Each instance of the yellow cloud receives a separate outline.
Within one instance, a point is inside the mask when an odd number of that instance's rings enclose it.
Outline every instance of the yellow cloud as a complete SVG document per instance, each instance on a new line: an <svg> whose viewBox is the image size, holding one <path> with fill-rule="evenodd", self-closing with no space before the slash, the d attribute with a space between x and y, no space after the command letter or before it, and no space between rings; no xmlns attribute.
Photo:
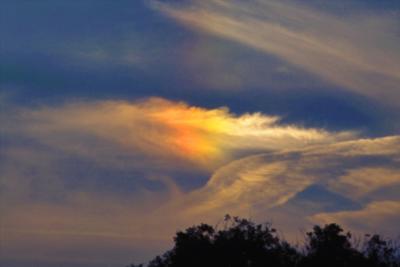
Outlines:
<svg viewBox="0 0 400 267"><path fill-rule="evenodd" d="M365 231L368 233L382 233L389 236L398 235L398 222L400 218L400 201L377 201L369 204L362 210L354 211L344 211L332 213L324 213L318 214L309 219L313 221L326 224L332 222L336 222L349 229L360 231Z"/></svg>
<svg viewBox="0 0 400 267"><path fill-rule="evenodd" d="M374 195L364 196L370 192L400 183L400 169L395 163L387 164L379 164L381 159L384 163L388 159L392 160L400 157L400 136L382 138L355 140L308 148L282 152L275 152L250 156L232 162L222 167L215 172L204 187L181 196L164 207L168 210L180 210L182 217L217 220L221 213L227 213L264 219L273 214L279 218L289 210L284 206L298 194L309 186L317 184L335 192L340 196L344 197L348 196L357 203L366 204L374 200ZM302 219L306 220L307 212L297 211L296 216L303 216ZM376 159L369 161L365 159L372 156ZM317 207L322 203L313 202ZM384 195L379 198L385 200ZM338 209L346 207L337 206ZM344 172L349 174L339 175Z"/></svg>
<svg viewBox="0 0 400 267"><path fill-rule="evenodd" d="M350 170L347 174L340 177L336 180L330 182L329 186L331 190L338 192L345 195L350 198L358 199L375 190L388 186L400 185L400 169L383 168L383 167L374 168L370 168L365 168Z"/></svg>
<svg viewBox="0 0 400 267"><path fill-rule="evenodd" d="M42 108L35 110L25 111L20 119L25 130L43 142L84 156L93 157L97 159L107 157L104 152L111 154L113 150L139 155L150 161L157 161L161 164L166 161L171 162L177 159L190 162L199 166L212 169L234 158L237 153L242 154L252 150L268 150L293 149L316 144L329 143L333 141L353 138L356 134L349 132L332 133L319 129L307 129L289 125L280 125L278 117L267 116L260 113L237 115L230 113L227 108L208 109L190 106L181 102L174 102L159 98L153 98L135 102L114 101L80 102L53 108ZM111 148L113 144L119 148Z"/></svg>
<svg viewBox="0 0 400 267"><path fill-rule="evenodd" d="M290 233L296 232L300 221L328 218L346 222L345 215L351 215L353 223L362 223L371 211L377 219L384 212L379 207L371 209L370 204L376 201L375 196L370 194L371 190L384 189L398 181L400 151L400 136L395 136L372 139L361 139L354 133L333 133L325 130L301 128L294 125L280 125L279 118L258 113L237 115L224 108L208 109L158 98L133 102L117 101L76 102L55 107L44 107L20 111L13 115L14 122L8 122L5 133L13 138L22 137L40 143L39 148L35 146L11 146L0 153L8 161L0 162L3 173L2 186L12 193L3 195L8 207L2 203L2 229L7 230L5 249L9 255L40 258L40 247L29 245L31 251L25 252L27 239L39 243L56 257L62 257L64 252L90 247L97 252L103 248L104 253L131 249L130 244L139 243L145 247L157 246L161 249L150 254L157 254L170 245L168 241L175 231L199 222L215 223L226 213L249 217L259 220L272 220ZM142 179L150 178L164 181L167 189L156 191L132 189L133 194L121 194L112 190L97 192L97 184L93 183L92 193L85 192L87 187L71 189L64 184L72 174L59 166L72 158L74 162L92 160L106 170L121 169L136 177L138 169ZM308 211L305 205L290 211L290 203L296 200L296 195L312 185L317 184L345 196L349 193L342 189L350 186L355 193L353 200L367 207L355 214L344 210L336 215L322 211L318 216ZM194 190L184 190L175 184L173 174L182 168L210 174L209 181ZM378 201L392 201L390 205L384 205L387 218L393 218L390 207L397 211L398 201L389 200L383 194ZM95 180L97 174L89 170L77 178ZM372 220L365 229L373 228L381 220ZM85 255L81 260L94 260L98 255ZM110 182L108 175L100 178L102 184ZM368 179L365 175L378 177L384 175L384 179ZM393 230L393 220L389 219L387 228Z"/></svg>

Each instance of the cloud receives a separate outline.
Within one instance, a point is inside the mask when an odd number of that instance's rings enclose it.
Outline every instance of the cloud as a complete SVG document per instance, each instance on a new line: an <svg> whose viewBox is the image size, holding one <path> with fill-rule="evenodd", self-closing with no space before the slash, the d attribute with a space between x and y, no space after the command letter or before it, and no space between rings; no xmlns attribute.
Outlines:
<svg viewBox="0 0 400 267"><path fill-rule="evenodd" d="M356 211L345 211L333 213L323 213L315 215L312 220L321 223L337 222L346 228L355 229L368 233L375 233L379 232L388 236L395 237L399 236L398 227L398 222L400 218L400 201L377 201L368 204L364 209Z"/></svg>
<svg viewBox="0 0 400 267"><path fill-rule="evenodd" d="M268 90L272 90L277 89L282 90L295 88L312 88L328 86L326 82L317 83L314 77L303 71L273 56L262 55L258 52L251 49L244 49L241 45L222 39L211 38L205 34L193 35L190 39L177 43L178 59L180 66L184 71L185 75L180 74L180 78L184 80L184 83L188 83L206 90L226 90L238 92L243 90L247 91L256 88L265 88L268 84Z"/></svg>
<svg viewBox="0 0 400 267"><path fill-rule="evenodd" d="M371 209L375 202L398 204L398 199L386 195L388 188L399 184L400 136L395 136L364 140L355 132L331 132L324 130L281 124L280 118L259 113L237 115L232 113L225 107L210 109L158 98L152 98L133 102L121 101L77 101L51 107L15 108L8 115L2 117L3 125L0 134L5 142L1 154L2 229L6 232L4 250L10 259L42 260L47 257L43 252L53 255L51 261L63 261L70 252L80 261L98 261L98 254L91 251L102 251L102 260L107 261L107 253L122 253L113 263L135 260L145 260L169 247L175 231L200 222L217 223L225 213L253 218L259 221L271 220L277 227L295 237L299 227L333 218L357 230L379 229L378 219L364 223L367 213L375 214L379 209ZM323 194L330 192L329 206L305 193L311 187L321 188ZM192 187L184 188L180 179L190 180ZM390 214L387 224L390 231L395 230ZM209 177L206 181L199 179L201 175ZM34 242L42 244L37 247L28 242ZM83 248L89 252L84 256L81 252ZM346 221L349 215L352 219L351 224ZM350 202L358 205L346 205Z"/></svg>
<svg viewBox="0 0 400 267"><path fill-rule="evenodd" d="M276 56L321 78L343 87L348 88L362 94L383 100L387 103L396 104L400 96L399 88L400 74L400 55L397 48L400 40L396 32L399 24L392 13L377 14L345 15L340 16L320 11L311 6L290 1L281 2L272 0L242 1L208 0L206 1L190 1L184 4L168 3L157 1L152 1L152 6L169 16L190 27L224 38L235 41L268 54Z"/></svg>
<svg viewBox="0 0 400 267"><path fill-rule="evenodd" d="M395 168L372 167L370 168L364 168L351 170L347 173L336 180L330 182L329 186L332 191L338 192L350 198L354 198L358 199L383 187L389 186L400 185L400 173L399 169Z"/></svg>
<svg viewBox="0 0 400 267"><path fill-rule="evenodd" d="M60 107L45 107L19 112L14 120L19 126L10 126L8 131L23 132L42 143L85 157L108 161L117 166L124 161L118 162L118 157L113 159L113 152L124 155L133 157L140 155L144 160L157 161L161 164L166 161L170 164L176 159L203 167L209 167L214 168L222 163L234 158L236 154L241 154L256 150L271 150L290 149L352 138L357 134L350 132L331 133L321 129L307 129L291 125L281 125L278 117L264 115L260 113L237 115L230 113L227 108L207 109L190 106L182 102L174 102L159 98L153 98L134 102L116 101L78 102L70 103ZM136 157L136 162L141 161Z"/></svg>
<svg viewBox="0 0 400 267"><path fill-rule="evenodd" d="M251 156L232 162L216 171L205 186L197 191L190 193L189 200L183 203L193 203L188 209L188 214L217 214L222 212L238 214L246 217L250 213L254 215L261 214L260 218L268 217L268 210L274 209L276 211L299 193L312 185L319 185L329 191L334 192L343 197L349 197L354 201L362 205L374 200L374 195L365 198L365 195L378 189L383 189L400 183L400 169L398 165L400 142L400 138L397 136L384 138L357 140L310 148L281 152L276 152ZM369 178L366 174L373 175ZM345 208L339 206L338 209Z"/></svg>
<svg viewBox="0 0 400 267"><path fill-rule="evenodd" d="M122 201L99 195L73 196L68 204L43 202L39 203L29 203L16 207L11 211L2 214L2 238L5 242L2 246L2 254L1 263L6 260L15 261L45 262L47 266L52 266L67 262L72 266L79 265L97 266L122 265L134 261L149 259L156 253L160 253L170 245L170 239L174 231L165 227L159 230L151 228L152 223L145 220L150 208L142 198L140 202L143 207L136 207L133 199Z"/></svg>

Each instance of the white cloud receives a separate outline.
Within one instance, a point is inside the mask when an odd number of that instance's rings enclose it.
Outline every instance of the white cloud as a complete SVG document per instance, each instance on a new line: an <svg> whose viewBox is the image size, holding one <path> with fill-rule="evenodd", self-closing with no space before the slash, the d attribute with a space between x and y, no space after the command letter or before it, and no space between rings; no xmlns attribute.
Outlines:
<svg viewBox="0 0 400 267"><path fill-rule="evenodd" d="M366 95L397 105L400 95L399 87L400 77L400 55L397 48L400 40L396 32L399 25L395 16L389 13L376 15L366 14L339 16L322 12L304 3L296 3L292 1L259 0L255 1L245 1L207 0L205 1L193 1L182 5L153 1L153 6L167 15L188 26L221 37L238 42L268 54L274 55L292 64L333 83Z"/></svg>

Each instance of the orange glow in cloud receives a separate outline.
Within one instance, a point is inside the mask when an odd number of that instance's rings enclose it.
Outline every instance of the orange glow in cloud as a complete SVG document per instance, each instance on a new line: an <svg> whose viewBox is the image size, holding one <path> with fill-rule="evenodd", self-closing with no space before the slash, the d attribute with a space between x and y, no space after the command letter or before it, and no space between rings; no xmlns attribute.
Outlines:
<svg viewBox="0 0 400 267"><path fill-rule="evenodd" d="M237 154L242 155L255 150L272 151L284 149L293 149L300 148L306 145L323 143L346 139L353 137L352 133L330 133L320 129L306 129L290 125L280 125L278 117L266 115L259 113L236 115L224 107L209 109L191 106L182 102L174 102L159 98L152 98L133 102L118 101L80 102L64 106L56 109L52 108L38 110L26 114L26 119L33 123L30 129L33 134L54 146L73 152L86 155L92 154L97 159L99 154L104 153L104 147L95 153L92 145L90 149L85 142L79 142L81 136L89 136L93 138L99 138L99 147L108 142L116 144L130 154L136 154L138 159L149 160L170 166L178 159L192 162L202 168L213 169L230 160ZM75 146L71 147L66 140L73 140ZM55 131L59 134L54 135Z"/></svg>
<svg viewBox="0 0 400 267"><path fill-rule="evenodd" d="M164 99L151 99L143 103L147 114L146 118L151 124L163 129L160 137L163 140L153 140L165 148L168 152L180 155L201 164L209 164L216 161L229 159L231 155L234 151L261 148L275 150L283 147L288 148L295 148L304 144L324 142L330 139L340 138L339 136L333 135L322 130L314 129L304 129L291 126L282 126L278 124L279 118L272 116L267 116L260 113L246 114L237 116L229 112L227 108L208 109L190 106L184 103L172 102L165 100ZM343 137L350 137L343 133Z"/></svg>
<svg viewBox="0 0 400 267"><path fill-rule="evenodd" d="M168 103L169 105L153 112L148 116L158 124L165 125L168 130L164 141L166 145L181 154L190 158L194 158L202 160L213 158L218 158L222 156L222 152L218 140L218 135L232 131L233 127L226 115L227 111L224 109L206 110L201 108L189 107L184 104L174 104Z"/></svg>

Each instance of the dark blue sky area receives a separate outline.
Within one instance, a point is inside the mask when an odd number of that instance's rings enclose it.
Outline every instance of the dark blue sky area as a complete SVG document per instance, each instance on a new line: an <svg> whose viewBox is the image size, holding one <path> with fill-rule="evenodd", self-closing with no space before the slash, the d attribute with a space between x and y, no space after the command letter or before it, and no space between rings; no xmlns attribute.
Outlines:
<svg viewBox="0 0 400 267"><path fill-rule="evenodd" d="M370 135L390 134L399 130L390 122L393 111L364 97L334 86L293 67L290 73L274 73L274 67L287 64L272 56L263 55L249 48L190 30L150 9L143 1L120 1L113 3L109 1L2 1L0 32L2 40L0 71L1 91L14 103L25 105L66 102L70 99L125 99L130 100L152 96L185 101L195 105L207 107L227 106L236 113L261 111L265 113L283 116L285 122L297 123L336 130L353 129L361 130ZM241 74L242 84L231 90L229 84L207 83L209 78L206 64L213 64L213 71L220 72L219 76L238 75L234 72L241 67L247 70ZM371 1L371 5L387 10L396 6L398 1ZM211 58L204 62L186 60L196 53L204 53ZM352 5L366 6L365 1L352 1ZM317 1L317 6L324 6Z"/></svg>

